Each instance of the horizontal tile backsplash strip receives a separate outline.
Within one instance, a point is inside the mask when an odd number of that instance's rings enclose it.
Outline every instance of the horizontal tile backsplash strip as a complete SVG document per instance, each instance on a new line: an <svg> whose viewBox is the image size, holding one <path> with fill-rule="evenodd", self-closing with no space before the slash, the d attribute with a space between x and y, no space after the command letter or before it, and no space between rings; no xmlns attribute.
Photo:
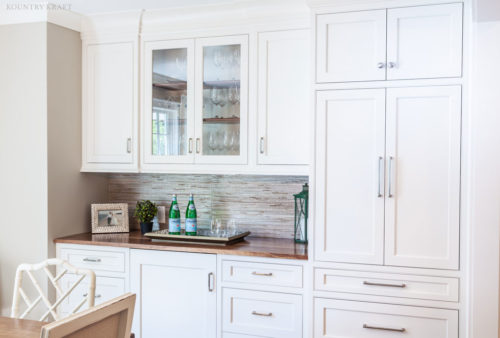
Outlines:
<svg viewBox="0 0 500 338"><path fill-rule="evenodd" d="M199 175L177 174L111 174L109 178L108 195L109 202L116 203L128 203L131 229L138 228L138 222L133 216L134 211L137 200L148 199L166 207L168 212L171 200L172 194L177 194L183 217L190 192L195 195L195 202L198 214L198 222L200 226L208 226L213 213L223 220L224 224L231 218L237 219L239 229L250 230L254 236L285 238L293 238L294 208L294 201L293 194L300 192L304 183L308 182L308 178L303 176L272 176L230 175Z"/></svg>

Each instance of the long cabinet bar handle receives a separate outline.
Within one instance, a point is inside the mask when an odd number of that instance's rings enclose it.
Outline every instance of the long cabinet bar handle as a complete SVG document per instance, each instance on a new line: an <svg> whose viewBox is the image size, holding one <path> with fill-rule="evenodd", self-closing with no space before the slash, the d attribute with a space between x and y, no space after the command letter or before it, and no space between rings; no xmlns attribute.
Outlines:
<svg viewBox="0 0 500 338"><path fill-rule="evenodd" d="M131 153L132 151L132 146L131 142L132 140L133 139L129 138L127 140L127 153Z"/></svg>
<svg viewBox="0 0 500 338"><path fill-rule="evenodd" d="M99 258L92 258L86 257L88 258L84 258L83 261L86 262L90 262L97 263L101 262L101 259Z"/></svg>
<svg viewBox="0 0 500 338"><path fill-rule="evenodd" d="M214 290L214 286L215 282L214 278L215 276L213 272L210 272L208 275L208 288L209 292L213 292Z"/></svg>
<svg viewBox="0 0 500 338"><path fill-rule="evenodd" d="M264 139L265 141L264 137L261 137L260 140L259 149L260 147L260 153L263 154L264 154Z"/></svg>
<svg viewBox="0 0 500 338"><path fill-rule="evenodd" d="M402 332L400 333L406 332L406 329L404 328L396 328L384 327L372 326L367 324L363 324L363 328L367 329L378 330L388 331L397 332Z"/></svg>
<svg viewBox="0 0 500 338"><path fill-rule="evenodd" d="M271 317L273 314L271 312L267 313L261 313L256 311L252 311L252 315L259 316Z"/></svg>
<svg viewBox="0 0 500 338"><path fill-rule="evenodd" d="M200 151L200 138L196 138L196 153L198 153L199 155Z"/></svg>
<svg viewBox="0 0 500 338"><path fill-rule="evenodd" d="M394 158L395 157L390 156L389 159L389 165L388 182L388 197L391 198L393 197L392 188L392 169Z"/></svg>
<svg viewBox="0 0 500 338"><path fill-rule="evenodd" d="M266 273L261 273L254 271L253 270L252 275L261 276L265 276L269 277L273 276L273 273L272 272Z"/></svg>
<svg viewBox="0 0 500 338"><path fill-rule="evenodd" d="M378 198L383 197L381 183L382 185L382 180L381 178L383 161L383 157L381 156L379 156L378 161L378 195L376 196L380 197Z"/></svg>
<svg viewBox="0 0 500 338"><path fill-rule="evenodd" d="M99 294L96 294L94 297L94 298L98 299L96 298L100 298L103 297ZM83 297L87 297L88 295L88 293L86 293L81 296Z"/></svg>
<svg viewBox="0 0 500 338"><path fill-rule="evenodd" d="M193 138L189 138L188 143L188 151L190 154L193 153Z"/></svg>
<svg viewBox="0 0 500 338"><path fill-rule="evenodd" d="M374 286L390 287L405 288L406 286L407 285L403 283L399 284L381 283L365 281L363 281L363 285Z"/></svg>

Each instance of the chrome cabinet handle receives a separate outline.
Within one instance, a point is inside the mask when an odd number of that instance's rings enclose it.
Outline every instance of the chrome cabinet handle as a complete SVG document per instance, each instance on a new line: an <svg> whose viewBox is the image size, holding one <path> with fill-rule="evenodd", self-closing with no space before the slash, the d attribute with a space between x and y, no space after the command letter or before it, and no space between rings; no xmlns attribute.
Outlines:
<svg viewBox="0 0 500 338"><path fill-rule="evenodd" d="M252 311L252 315L259 316L271 317L273 314L271 312L267 313L261 313L254 311Z"/></svg>
<svg viewBox="0 0 500 338"><path fill-rule="evenodd" d="M382 69L386 67L386 64L384 62L380 62L377 64L377 68Z"/></svg>
<svg viewBox="0 0 500 338"><path fill-rule="evenodd" d="M264 137L261 137L260 140L260 146L259 144L260 149L260 153L263 154L264 154Z"/></svg>
<svg viewBox="0 0 500 338"><path fill-rule="evenodd" d="M367 324L363 324L363 328L368 329L379 330L397 332L404 332L407 330L404 328L394 328L384 327L372 326Z"/></svg>
<svg viewBox="0 0 500 338"><path fill-rule="evenodd" d="M212 272L211 271L208 275L208 288L209 292L213 292L214 291L215 277L214 273Z"/></svg>
<svg viewBox="0 0 500 338"><path fill-rule="evenodd" d="M378 159L378 195L376 196L380 197L378 198L383 197L381 184L382 182L381 176L382 172L383 157L380 156Z"/></svg>
<svg viewBox="0 0 500 338"><path fill-rule="evenodd" d="M94 298L98 299L96 298L101 298L101 295L100 294L96 294L94 297ZM81 296L83 297L87 297L88 295L88 293L86 293Z"/></svg>
<svg viewBox="0 0 500 338"><path fill-rule="evenodd" d="M189 138L188 145L188 152L191 154L193 151L193 138Z"/></svg>
<svg viewBox="0 0 500 338"><path fill-rule="evenodd" d="M388 64L388 68L392 69L395 68L396 68L397 64L394 62L389 62Z"/></svg>
<svg viewBox="0 0 500 338"><path fill-rule="evenodd" d="M101 259L97 258L87 258L89 257L83 259L84 262L92 262L97 263L101 262Z"/></svg>
<svg viewBox="0 0 500 338"><path fill-rule="evenodd" d="M265 276L269 277L273 275L273 273L272 272L266 273L259 273L255 271L254 272L253 270L252 275L261 276Z"/></svg>
<svg viewBox="0 0 500 338"><path fill-rule="evenodd" d="M363 281L363 282L364 285L373 286L392 287L403 288L407 287L405 283L398 284L382 283L371 282L367 281Z"/></svg>
<svg viewBox="0 0 500 338"><path fill-rule="evenodd" d="M131 138L128 138L127 141L127 153L131 153L132 150L131 147L132 149L131 140L132 142Z"/></svg>
<svg viewBox="0 0 500 338"><path fill-rule="evenodd" d="M391 198L393 197L392 188L392 166L394 158L395 157L391 157L393 156L389 157L389 163L388 184L388 197Z"/></svg>
<svg viewBox="0 0 500 338"><path fill-rule="evenodd" d="M200 151L200 138L196 138L196 153L198 153L199 155Z"/></svg>

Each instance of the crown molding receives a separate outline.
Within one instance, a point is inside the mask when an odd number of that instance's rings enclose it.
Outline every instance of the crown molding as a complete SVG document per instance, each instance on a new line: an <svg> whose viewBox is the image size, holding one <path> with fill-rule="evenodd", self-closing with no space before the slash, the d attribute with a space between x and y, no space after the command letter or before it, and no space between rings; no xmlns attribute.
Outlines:
<svg viewBox="0 0 500 338"><path fill-rule="evenodd" d="M119 37L130 38L130 37L137 38L140 32L141 21L143 10L133 10L135 11L118 12L106 13L84 16L82 21L81 36L82 40L94 40L105 39L109 37L115 38Z"/></svg>
<svg viewBox="0 0 500 338"><path fill-rule="evenodd" d="M81 30L82 15L71 11L63 5L58 5L47 2L41 2L39 3L19 3L3 4L0 8L0 25L5 25L29 23L40 22L49 22L72 30L79 31Z"/></svg>

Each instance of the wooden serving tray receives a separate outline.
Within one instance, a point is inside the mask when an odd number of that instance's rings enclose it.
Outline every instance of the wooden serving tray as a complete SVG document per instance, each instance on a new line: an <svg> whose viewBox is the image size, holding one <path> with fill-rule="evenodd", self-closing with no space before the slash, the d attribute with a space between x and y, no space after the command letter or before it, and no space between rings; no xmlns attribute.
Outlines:
<svg viewBox="0 0 500 338"><path fill-rule="evenodd" d="M231 236L221 237L214 237L208 229L198 229L198 235L194 236L190 235L185 235L183 230L180 235L172 235L167 232L169 231L165 229L161 230L144 234L144 236L157 240L177 242L195 243L204 244L230 245L241 241L251 233L249 231L241 232Z"/></svg>

